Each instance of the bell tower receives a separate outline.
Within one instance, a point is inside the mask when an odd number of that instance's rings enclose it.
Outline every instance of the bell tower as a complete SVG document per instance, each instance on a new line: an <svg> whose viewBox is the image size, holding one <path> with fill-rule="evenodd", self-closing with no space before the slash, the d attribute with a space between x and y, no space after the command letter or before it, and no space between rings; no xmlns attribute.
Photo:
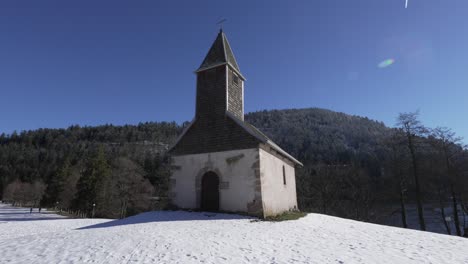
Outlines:
<svg viewBox="0 0 468 264"><path fill-rule="evenodd" d="M226 36L221 29L215 40L199 68L195 72L197 76L196 101L196 111L195 118L200 121L205 120L215 120L225 116L226 112L228 112L241 120L244 120L244 83L245 79L240 72L239 68Z"/></svg>
<svg viewBox="0 0 468 264"><path fill-rule="evenodd" d="M202 63L196 71L196 117L186 126L169 151L171 157L170 198L173 205L182 208L196 208L208 211L219 211L244 212L248 214L263 217L297 209L295 177L295 166L303 165L283 150L258 129L244 121L244 79L225 35L221 29Z"/></svg>

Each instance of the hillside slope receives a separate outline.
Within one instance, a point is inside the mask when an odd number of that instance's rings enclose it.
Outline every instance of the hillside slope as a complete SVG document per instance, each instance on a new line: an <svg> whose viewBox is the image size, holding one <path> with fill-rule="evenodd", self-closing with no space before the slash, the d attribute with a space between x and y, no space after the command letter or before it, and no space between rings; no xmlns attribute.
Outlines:
<svg viewBox="0 0 468 264"><path fill-rule="evenodd" d="M364 117L355 116L329 110L317 108L308 108L304 109L293 109L261 111L247 114L245 119L268 135L279 145L293 155L303 160L338 162L347 162L359 152L375 152L378 148L381 139L390 133L390 128L386 127L382 122L378 122Z"/></svg>
<svg viewBox="0 0 468 264"><path fill-rule="evenodd" d="M468 239L365 223L317 214L310 214L300 220L281 222L258 222L246 217L234 215L172 211L149 212L122 220L87 219L38 220L11 221L3 216L14 213L16 218L29 215L29 211L0 205L0 251L2 255L0 263L183 263L392 263L468 263L466 251L468 247Z"/></svg>
<svg viewBox="0 0 468 264"><path fill-rule="evenodd" d="M153 166L147 167L144 160L148 157L148 153L163 152L171 145L182 131L182 127L173 122L149 122L136 125L127 125L123 126L105 125L93 127L72 126L66 129L41 129L16 133L10 135L0 134L0 198L2 198L3 190L8 184L16 180L31 182L41 180L47 184L51 182L66 159L73 165L82 163L93 150L100 146L105 148L109 154L109 159L115 159L119 156L126 156L143 166L147 174L155 174L152 170ZM381 123L364 118L317 108L307 109L275 110L251 113L246 115L246 120L259 128L269 136L284 149L308 165L318 161L338 162L347 163L356 156L365 161L367 167L380 167L373 157L377 151L380 138L389 130Z"/></svg>

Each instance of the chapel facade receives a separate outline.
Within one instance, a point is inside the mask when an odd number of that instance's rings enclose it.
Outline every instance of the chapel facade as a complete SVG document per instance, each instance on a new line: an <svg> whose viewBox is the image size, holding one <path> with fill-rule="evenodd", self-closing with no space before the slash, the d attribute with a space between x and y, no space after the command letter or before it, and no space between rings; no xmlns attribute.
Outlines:
<svg viewBox="0 0 468 264"><path fill-rule="evenodd" d="M198 209L206 211L218 211L239 212L261 217L277 215L287 211L297 209L295 170L301 163L282 149L256 128L244 121L244 85L245 79L240 70L224 32L221 29L201 65L196 71L196 109L194 119L184 130L169 151L172 156L173 170L170 180L170 198L173 205L186 209Z"/></svg>

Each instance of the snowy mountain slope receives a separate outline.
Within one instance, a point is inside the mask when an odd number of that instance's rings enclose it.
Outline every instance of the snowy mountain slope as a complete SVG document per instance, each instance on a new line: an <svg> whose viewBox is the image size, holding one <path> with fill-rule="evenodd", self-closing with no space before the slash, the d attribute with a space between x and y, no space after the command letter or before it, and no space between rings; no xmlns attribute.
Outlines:
<svg viewBox="0 0 468 264"><path fill-rule="evenodd" d="M16 220L22 217L28 218L29 210L0 206L0 263L208 263L400 263L468 263L468 239L426 232L370 224L317 214L311 214L299 220L282 222L259 222L243 216L222 214L181 212L149 212L122 220L86 219ZM15 212L15 220L9 221L7 216Z"/></svg>

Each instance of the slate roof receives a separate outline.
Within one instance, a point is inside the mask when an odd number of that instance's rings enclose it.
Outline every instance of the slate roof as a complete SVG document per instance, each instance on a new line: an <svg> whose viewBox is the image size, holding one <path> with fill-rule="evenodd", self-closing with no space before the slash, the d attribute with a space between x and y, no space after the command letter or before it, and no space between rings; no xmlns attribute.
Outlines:
<svg viewBox="0 0 468 264"><path fill-rule="evenodd" d="M240 127L249 134L253 136L259 143L263 143L269 146L276 151L281 155L288 159L298 166L303 167L303 164L285 151L264 134L260 130L254 126L238 118L231 113L226 111L225 115L232 120ZM190 123L179 136L176 140L174 144L170 147L169 152L172 152L173 150L179 142L185 135L196 121L194 118Z"/></svg>
<svg viewBox="0 0 468 264"><path fill-rule="evenodd" d="M285 157L292 161L294 163L300 166L303 166L303 164L285 151L281 148L263 133L257 128L254 126L238 118L231 113L226 111L226 115L229 117L250 134L259 140L260 142L268 145L275 150Z"/></svg>
<svg viewBox="0 0 468 264"><path fill-rule="evenodd" d="M228 41L226 36L221 29L202 63L196 72L199 72L207 69L225 64L228 64L237 73L245 80L245 79L240 72L240 70L234 55Z"/></svg>

